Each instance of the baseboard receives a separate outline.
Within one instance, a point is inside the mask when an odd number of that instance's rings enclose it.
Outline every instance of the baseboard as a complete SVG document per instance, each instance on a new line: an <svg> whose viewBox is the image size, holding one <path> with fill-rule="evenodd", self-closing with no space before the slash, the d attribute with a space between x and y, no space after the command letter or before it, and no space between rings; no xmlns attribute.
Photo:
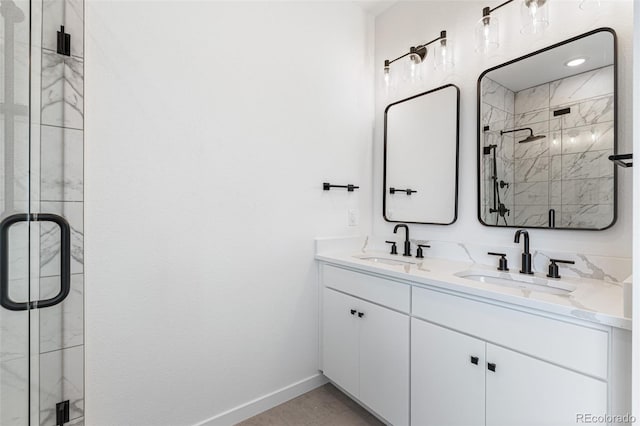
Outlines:
<svg viewBox="0 0 640 426"><path fill-rule="evenodd" d="M231 426L292 399L329 382L322 374L317 374L312 376L241 405L203 421L192 426Z"/></svg>

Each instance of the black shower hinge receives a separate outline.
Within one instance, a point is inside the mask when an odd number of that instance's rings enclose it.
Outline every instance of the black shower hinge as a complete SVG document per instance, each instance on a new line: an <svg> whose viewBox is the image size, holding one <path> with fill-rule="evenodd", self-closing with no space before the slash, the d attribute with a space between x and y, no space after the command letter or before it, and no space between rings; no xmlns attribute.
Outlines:
<svg viewBox="0 0 640 426"><path fill-rule="evenodd" d="M60 31L57 32L57 53L67 56L71 56L71 38L70 34L64 32L64 26L60 26Z"/></svg>
<svg viewBox="0 0 640 426"><path fill-rule="evenodd" d="M70 421L70 402L71 401L67 400L56 404L56 426L62 426Z"/></svg>

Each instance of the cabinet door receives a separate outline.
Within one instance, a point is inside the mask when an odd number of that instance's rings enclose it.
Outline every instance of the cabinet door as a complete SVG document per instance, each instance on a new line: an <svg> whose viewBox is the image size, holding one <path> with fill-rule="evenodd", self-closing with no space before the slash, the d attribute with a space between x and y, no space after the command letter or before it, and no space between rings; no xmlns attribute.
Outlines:
<svg viewBox="0 0 640 426"><path fill-rule="evenodd" d="M323 374L329 378L348 392L357 397L359 393L358 372L358 331L359 319L356 314L352 314L351 310L357 311L357 306L360 301L350 296L325 288L323 294Z"/></svg>
<svg viewBox="0 0 640 426"><path fill-rule="evenodd" d="M485 342L417 319L411 319L411 425L434 426L457 425L464 426L484 424L485 406L485 362Z"/></svg>
<svg viewBox="0 0 640 426"><path fill-rule="evenodd" d="M487 343L487 362L495 364L495 372L487 370L486 375L486 426L504 425L508 426L519 425L523 426L562 425L576 424L578 417L581 413L596 415L603 415L607 413L607 386L605 382L499 347Z"/></svg>
<svg viewBox="0 0 640 426"><path fill-rule="evenodd" d="M364 314L360 319L360 400L393 425L400 426L409 425L409 316L366 302L361 302L359 311Z"/></svg>

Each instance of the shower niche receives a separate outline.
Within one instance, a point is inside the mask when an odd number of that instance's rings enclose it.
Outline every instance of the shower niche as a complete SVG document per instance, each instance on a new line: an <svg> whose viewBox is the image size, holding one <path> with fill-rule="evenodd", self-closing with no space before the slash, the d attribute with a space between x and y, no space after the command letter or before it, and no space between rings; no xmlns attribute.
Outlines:
<svg viewBox="0 0 640 426"><path fill-rule="evenodd" d="M617 113L616 108L616 36L612 29L602 28L570 39L487 70L478 78L478 217L482 224L490 226L601 230L612 226L616 219L616 169L608 157L616 152Z"/></svg>

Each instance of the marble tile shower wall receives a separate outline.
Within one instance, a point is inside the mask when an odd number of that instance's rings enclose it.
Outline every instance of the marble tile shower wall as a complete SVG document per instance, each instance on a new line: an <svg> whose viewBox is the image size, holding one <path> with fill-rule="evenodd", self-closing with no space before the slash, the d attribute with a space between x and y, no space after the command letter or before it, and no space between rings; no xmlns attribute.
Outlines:
<svg viewBox="0 0 640 426"><path fill-rule="evenodd" d="M485 77L482 83L482 95L481 116L483 125L489 125L489 130L483 133L483 146L496 145L498 179L509 185L499 189L499 196L510 212L506 219L507 225L548 227L549 209L555 209L557 227L602 228L609 224L613 216L613 166L607 157L613 153L614 128L613 67L609 66L515 92ZM498 215L489 211L493 206L492 155L484 155L481 163L483 180L481 187L483 203L481 213L485 223L494 224ZM534 134L547 136L537 141L521 144L515 141L526 136L525 132L500 136L500 130L531 126ZM554 111L570 108L569 114L554 116Z"/></svg>
<svg viewBox="0 0 640 426"><path fill-rule="evenodd" d="M514 139L513 134L500 135L501 130L513 129L514 125L515 92L484 76L481 88L482 94L481 119L484 127L489 125L489 129L482 133L482 146L496 145L495 151L496 155L496 169L498 180L510 184L499 189L497 194L494 194L493 169L493 158L492 154L483 155L481 176L483 176L480 199L483 201L480 213L486 224L494 224L506 224L512 226L516 224L514 213L514 195L512 182L514 182ZM497 196L510 212L503 218L499 218L498 214L490 211L494 206L494 197L497 203Z"/></svg>
<svg viewBox="0 0 640 426"><path fill-rule="evenodd" d="M514 155L515 163L515 208L517 225L548 226L548 209L554 209L556 213L556 227L603 228L611 222L613 215L613 166L608 157L613 151L614 127L613 66L608 66L520 91L515 94L515 127L532 127L534 134L546 135L546 139L524 144L516 144ZM554 117L554 111L569 108L570 113Z"/></svg>
<svg viewBox="0 0 640 426"><path fill-rule="evenodd" d="M83 0L43 0L42 17L43 38L42 42L40 170L40 211L58 214L66 218L71 228L71 292L64 302L54 307L40 310L40 394L39 398L40 426L52 426L56 424L55 405L59 402L69 399L71 424L83 426L84 410L84 296L83 174L84 80L84 43ZM59 289L60 237L58 228L54 225L42 224L40 230L40 297L50 297ZM71 35L71 57L56 53L56 35L61 25L65 25L65 32Z"/></svg>

